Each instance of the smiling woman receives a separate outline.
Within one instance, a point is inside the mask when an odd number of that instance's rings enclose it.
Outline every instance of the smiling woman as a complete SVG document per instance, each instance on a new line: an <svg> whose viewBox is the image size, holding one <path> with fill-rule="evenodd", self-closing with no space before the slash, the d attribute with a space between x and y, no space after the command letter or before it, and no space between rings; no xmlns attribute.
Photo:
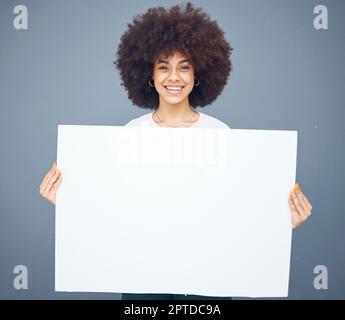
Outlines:
<svg viewBox="0 0 345 320"><path fill-rule="evenodd" d="M130 121L126 126L136 126L206 128L229 128L225 123L211 116L195 111L195 108L210 105L221 93L228 80L232 66L230 58L232 49L224 37L224 33L215 21L211 20L209 16L199 8L195 8L189 2L185 5L174 6L169 9L161 7L152 8L142 15L136 16L122 37L118 49L115 63L120 73L122 84L128 92L128 98L138 107L155 111ZM290 207L292 228L302 224L311 214L312 206L297 184L287 197L287 203ZM43 179L40 188L40 194L46 199L55 205L57 190L62 181L62 176L55 164ZM204 296L163 294L149 295L123 294L123 299L232 299L225 297L208 297Z"/></svg>
<svg viewBox="0 0 345 320"><path fill-rule="evenodd" d="M232 49L224 37L224 33L215 21L211 20L209 16L199 8L195 8L188 2L185 6L174 6L169 9L161 7L152 8L142 15L136 16L122 37L117 53L117 59L115 63L120 73L123 84L128 93L128 97L136 106L155 110L151 117L159 126L182 127L189 127L200 119L200 114L193 109L197 107L204 107L212 103L221 93L227 82L232 66L230 58Z"/></svg>

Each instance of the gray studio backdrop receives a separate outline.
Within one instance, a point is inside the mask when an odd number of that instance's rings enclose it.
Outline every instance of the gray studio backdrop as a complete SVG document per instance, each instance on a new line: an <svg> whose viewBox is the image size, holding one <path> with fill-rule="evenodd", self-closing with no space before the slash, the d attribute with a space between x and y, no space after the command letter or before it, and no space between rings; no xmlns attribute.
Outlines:
<svg viewBox="0 0 345 320"><path fill-rule="evenodd" d="M123 125L130 120L150 111L134 107L128 99L112 61L121 35L133 16L157 5L171 6L176 1L118 1L112 0L92 1L0 0L0 273L0 298L5 299L118 299L120 294L74 293L55 293L54 288L54 208L39 195L39 186L43 177L56 159L58 124ZM345 66L344 58L345 0L292 1L274 0L219 0L214 1L194 1L194 5L203 7L223 29L234 50L232 58L234 69L223 93L213 105L198 110L219 118L233 128L298 130L298 153L297 180L313 205L313 216L302 226L293 232L289 299L345 299L345 251L344 152L345 122L344 100ZM328 8L328 29L317 30L314 26L314 7L321 4ZM14 25L14 7L20 3L28 9L28 29L16 29ZM28 289L16 289L14 267L22 264L28 269ZM328 271L327 288L318 289L314 285L319 265Z"/></svg>

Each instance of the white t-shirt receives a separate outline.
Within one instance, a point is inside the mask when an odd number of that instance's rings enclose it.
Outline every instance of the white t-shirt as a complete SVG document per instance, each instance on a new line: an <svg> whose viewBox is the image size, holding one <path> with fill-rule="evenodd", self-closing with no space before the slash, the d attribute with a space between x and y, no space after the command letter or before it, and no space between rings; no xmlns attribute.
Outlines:
<svg viewBox="0 0 345 320"><path fill-rule="evenodd" d="M203 113L199 112L200 116L198 120L192 124L194 125L188 128L218 128L222 129L226 128L230 129L231 128L221 121L217 119L216 118ZM161 127L152 119L153 112L151 112L151 113L143 115L128 122L125 126L134 127L138 126L151 127Z"/></svg>

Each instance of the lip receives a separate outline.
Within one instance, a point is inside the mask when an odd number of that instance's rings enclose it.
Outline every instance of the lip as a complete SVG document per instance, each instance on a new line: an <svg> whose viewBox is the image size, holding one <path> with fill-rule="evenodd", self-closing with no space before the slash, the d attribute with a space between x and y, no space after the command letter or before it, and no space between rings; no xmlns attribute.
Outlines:
<svg viewBox="0 0 345 320"><path fill-rule="evenodd" d="M168 94L170 95L177 96L175 95L180 95L182 93L185 86L176 86L170 85L172 86L163 86ZM173 88L177 88L176 89L172 89ZM177 89L178 87L179 89L178 91ZM172 88L170 89L168 88Z"/></svg>

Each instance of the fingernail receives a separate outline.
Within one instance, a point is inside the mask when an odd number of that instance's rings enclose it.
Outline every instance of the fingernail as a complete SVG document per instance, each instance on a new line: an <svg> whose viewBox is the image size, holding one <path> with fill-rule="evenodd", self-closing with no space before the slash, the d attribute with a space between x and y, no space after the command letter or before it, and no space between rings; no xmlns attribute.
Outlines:
<svg viewBox="0 0 345 320"><path fill-rule="evenodd" d="M300 191L300 187L298 183L296 183L295 186L295 191L298 192Z"/></svg>
<svg viewBox="0 0 345 320"><path fill-rule="evenodd" d="M51 170L55 168L56 167L56 163L54 162L51 168Z"/></svg>

